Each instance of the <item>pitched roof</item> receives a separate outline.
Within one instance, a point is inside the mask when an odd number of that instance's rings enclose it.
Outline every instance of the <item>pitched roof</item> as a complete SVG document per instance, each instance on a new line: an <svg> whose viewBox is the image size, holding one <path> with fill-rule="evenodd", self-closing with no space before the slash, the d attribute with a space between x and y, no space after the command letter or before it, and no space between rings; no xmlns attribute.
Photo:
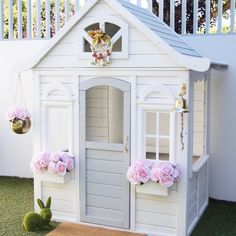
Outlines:
<svg viewBox="0 0 236 236"><path fill-rule="evenodd" d="M119 0L120 4L124 7L130 12L134 15L151 30L158 36L168 43L168 44L178 52L184 55L199 57L202 57L195 49L188 45L188 43L179 36L181 35L178 34L173 30L158 17L148 10L145 9L137 6L127 1Z"/></svg>
<svg viewBox="0 0 236 236"><path fill-rule="evenodd" d="M205 71L209 69L210 64L210 60L201 56L198 52L191 47L176 33L156 16L152 13L145 9L143 9L126 1L122 0L104 0L109 6L131 23L143 32L153 43L159 47L169 55L171 59L175 61L180 65L189 69L197 71ZM66 24L48 43L27 65L19 70L22 71L33 68L55 47L76 24L80 21L99 0L88 0L86 4L69 20Z"/></svg>

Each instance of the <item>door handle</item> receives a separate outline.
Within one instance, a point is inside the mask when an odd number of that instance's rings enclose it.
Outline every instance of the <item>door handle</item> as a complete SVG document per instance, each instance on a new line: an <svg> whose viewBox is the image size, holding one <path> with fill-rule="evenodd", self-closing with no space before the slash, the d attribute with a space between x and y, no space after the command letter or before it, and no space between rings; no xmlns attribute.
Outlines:
<svg viewBox="0 0 236 236"><path fill-rule="evenodd" d="M128 151L128 136L125 136L124 139L124 152L128 153L129 149Z"/></svg>

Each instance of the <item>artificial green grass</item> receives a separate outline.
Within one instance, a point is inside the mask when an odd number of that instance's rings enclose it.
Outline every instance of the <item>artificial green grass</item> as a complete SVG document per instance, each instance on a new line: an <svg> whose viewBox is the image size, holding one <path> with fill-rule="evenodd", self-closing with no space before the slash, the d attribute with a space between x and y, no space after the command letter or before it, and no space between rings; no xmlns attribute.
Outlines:
<svg viewBox="0 0 236 236"><path fill-rule="evenodd" d="M23 219L25 213L29 211L33 211L33 179L28 179L12 177L2 177L1 175L0 180L0 236L41 236L46 235L49 231L38 232L34 233L30 233L22 231L21 226Z"/></svg>
<svg viewBox="0 0 236 236"><path fill-rule="evenodd" d="M29 233L22 231L21 226L24 214L29 211L33 211L33 179L28 179L13 177L0 177L0 236L42 236L46 235L49 231L38 232L34 233ZM193 232L191 236L232 236L236 235L236 203L221 201L210 199L209 205L206 211L198 224ZM55 227L56 225L55 221L54 223Z"/></svg>
<svg viewBox="0 0 236 236"><path fill-rule="evenodd" d="M234 202L219 201L219 200L210 199L208 208L206 210L192 234L191 236L235 236L236 234L236 203Z"/></svg>

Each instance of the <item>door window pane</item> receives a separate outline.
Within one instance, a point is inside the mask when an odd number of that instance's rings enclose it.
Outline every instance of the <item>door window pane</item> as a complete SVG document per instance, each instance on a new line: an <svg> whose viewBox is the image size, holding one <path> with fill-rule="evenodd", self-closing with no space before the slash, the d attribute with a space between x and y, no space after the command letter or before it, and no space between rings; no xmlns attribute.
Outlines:
<svg viewBox="0 0 236 236"><path fill-rule="evenodd" d="M156 113L146 112L146 134L149 135L151 134L152 135L156 134Z"/></svg>
<svg viewBox="0 0 236 236"><path fill-rule="evenodd" d="M102 142L111 143L123 143L123 92L120 90L110 86L96 86L91 88L86 91L86 141Z"/></svg>

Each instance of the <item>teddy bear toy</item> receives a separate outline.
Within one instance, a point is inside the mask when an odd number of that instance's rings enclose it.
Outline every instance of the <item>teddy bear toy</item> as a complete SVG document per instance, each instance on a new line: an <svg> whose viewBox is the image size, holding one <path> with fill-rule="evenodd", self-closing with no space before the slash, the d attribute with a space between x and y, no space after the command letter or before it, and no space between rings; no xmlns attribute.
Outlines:
<svg viewBox="0 0 236 236"><path fill-rule="evenodd" d="M50 221L52 217L52 213L50 208L51 206L51 197L49 197L46 202L46 207L41 199L37 199L37 202L40 208L41 209L40 214L34 212L30 212L26 213L24 217L22 226L23 230L30 232L33 232L43 230L50 228L51 228L50 223Z"/></svg>

